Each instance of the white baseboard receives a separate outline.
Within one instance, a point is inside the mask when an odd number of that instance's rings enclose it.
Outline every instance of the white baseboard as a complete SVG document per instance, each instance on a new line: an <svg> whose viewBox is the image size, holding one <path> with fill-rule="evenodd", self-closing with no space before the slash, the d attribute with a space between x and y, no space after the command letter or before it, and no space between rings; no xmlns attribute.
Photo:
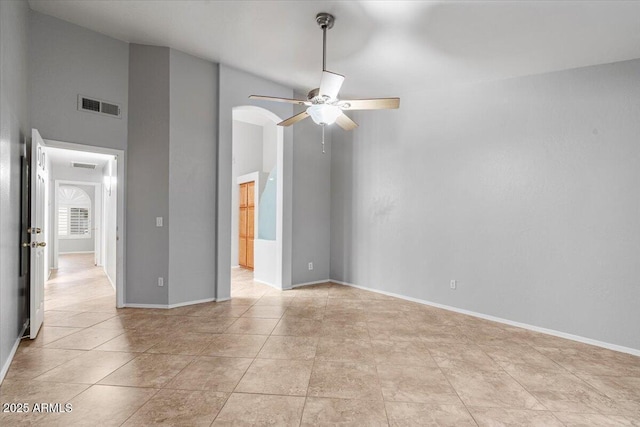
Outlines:
<svg viewBox="0 0 640 427"><path fill-rule="evenodd" d="M295 288L313 285L324 283L332 282L336 282L329 279L324 279L326 280L321 280L317 281L307 282L295 284L293 284L291 288Z"/></svg>
<svg viewBox="0 0 640 427"><path fill-rule="evenodd" d="M266 285L278 290L286 290L282 288L277 286L277 285L264 281L257 279L254 278L253 281L258 283Z"/></svg>
<svg viewBox="0 0 640 427"><path fill-rule="evenodd" d="M15 343L11 350L5 363L0 371L0 383L1 385L7 373L19 346L22 338L29 324L29 320L26 321Z"/></svg>
<svg viewBox="0 0 640 427"><path fill-rule="evenodd" d="M168 305L162 304L147 304L129 303L125 303L122 307L129 308L136 308L157 309L168 309Z"/></svg>
<svg viewBox="0 0 640 427"><path fill-rule="evenodd" d="M112 279L111 278L108 274L105 266L103 266L103 270L109 282L114 290L115 291L117 292L116 286Z"/></svg>
<svg viewBox="0 0 640 427"><path fill-rule="evenodd" d="M239 265L235 265L230 267L233 269L238 269L241 267Z"/></svg>
<svg viewBox="0 0 640 427"><path fill-rule="evenodd" d="M229 297L225 297L227 298L218 298L217 297L216 302L222 302L229 301L232 299Z"/></svg>
<svg viewBox="0 0 640 427"><path fill-rule="evenodd" d="M209 298L205 299L190 301L172 304L168 305L168 309L175 308L185 306L198 304L210 302L215 302L217 298Z"/></svg>
<svg viewBox="0 0 640 427"><path fill-rule="evenodd" d="M481 313L429 301L410 297L385 291L370 288L336 280L329 280L332 282L338 284L352 287L393 297L422 304L475 317L525 329L579 342L629 354L640 356L640 349L636 349L596 340L555 330L545 328L518 322Z"/></svg>
<svg viewBox="0 0 640 427"><path fill-rule="evenodd" d="M208 298L206 299L197 300L171 304L146 304L128 303L124 304L124 307L129 308L136 308L159 309L169 309L192 305L209 302L217 302L216 298ZM218 301L224 301L223 299Z"/></svg>

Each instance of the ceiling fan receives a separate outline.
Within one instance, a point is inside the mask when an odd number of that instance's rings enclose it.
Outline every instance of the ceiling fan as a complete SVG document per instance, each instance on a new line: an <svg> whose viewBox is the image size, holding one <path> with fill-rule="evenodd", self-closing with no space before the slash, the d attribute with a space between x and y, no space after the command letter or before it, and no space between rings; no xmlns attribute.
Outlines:
<svg viewBox="0 0 640 427"><path fill-rule="evenodd" d="M354 130L358 125L344 113L344 111L359 110L394 109L399 108L400 98L385 98L342 100L338 98L338 94L345 78L344 76L326 70L326 32L334 26L334 17L328 13L318 13L315 20L323 32L323 69L320 87L314 89L309 92L306 100L254 95L248 97L253 99L289 103L308 106L306 110L279 123L278 126L290 126L310 116L315 123L323 126L335 123L345 130Z"/></svg>

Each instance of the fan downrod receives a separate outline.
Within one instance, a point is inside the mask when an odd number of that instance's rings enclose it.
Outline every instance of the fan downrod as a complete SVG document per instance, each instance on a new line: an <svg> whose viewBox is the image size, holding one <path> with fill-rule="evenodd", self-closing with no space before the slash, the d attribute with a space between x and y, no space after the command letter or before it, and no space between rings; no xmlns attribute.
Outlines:
<svg viewBox="0 0 640 427"><path fill-rule="evenodd" d="M317 14L316 19L317 24L319 25L321 29L330 29L333 27L335 19L333 15L332 15L328 13L322 12Z"/></svg>

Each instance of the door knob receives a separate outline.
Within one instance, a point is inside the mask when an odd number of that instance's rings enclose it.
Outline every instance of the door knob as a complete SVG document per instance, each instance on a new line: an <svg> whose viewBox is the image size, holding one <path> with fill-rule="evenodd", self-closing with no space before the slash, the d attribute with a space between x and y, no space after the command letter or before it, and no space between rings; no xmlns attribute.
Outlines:
<svg viewBox="0 0 640 427"><path fill-rule="evenodd" d="M26 248L29 247L31 248L44 247L46 246L46 242L34 242L28 243L24 242L26 243L22 243L22 247Z"/></svg>

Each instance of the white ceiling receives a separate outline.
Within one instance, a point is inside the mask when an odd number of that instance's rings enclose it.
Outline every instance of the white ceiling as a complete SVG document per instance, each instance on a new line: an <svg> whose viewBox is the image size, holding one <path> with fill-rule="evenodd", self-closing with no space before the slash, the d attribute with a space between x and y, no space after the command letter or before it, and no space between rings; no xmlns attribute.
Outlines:
<svg viewBox="0 0 640 427"><path fill-rule="evenodd" d="M640 58L640 1L470 1L466 2L376 1L174 1L139 0L119 1L29 0L32 9L63 19L128 42L168 46L207 59L243 69L299 89L308 90L318 85L321 71L321 32L315 22L316 12L324 11L336 15L336 25L328 34L328 69L348 76L342 92L354 96L386 96L431 89L453 83L493 80L624 60Z"/></svg>
<svg viewBox="0 0 640 427"><path fill-rule="evenodd" d="M90 163L97 165L96 170L102 169L109 159L114 157L110 155L86 152L71 150L49 147L44 149L53 165L67 167L71 167L71 162Z"/></svg>

